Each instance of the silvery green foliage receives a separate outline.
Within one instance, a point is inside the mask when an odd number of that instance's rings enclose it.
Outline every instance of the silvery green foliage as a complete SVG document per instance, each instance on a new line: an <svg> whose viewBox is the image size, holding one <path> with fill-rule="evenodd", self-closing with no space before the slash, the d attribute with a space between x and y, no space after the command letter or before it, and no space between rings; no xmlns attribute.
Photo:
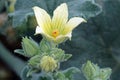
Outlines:
<svg viewBox="0 0 120 80"><path fill-rule="evenodd" d="M84 65L83 63L82 70L82 71L84 75L87 80L109 80L110 78L110 74L111 76L112 70L109 68L100 68L97 64L93 64L91 61L87 61Z"/></svg>
<svg viewBox="0 0 120 80"><path fill-rule="evenodd" d="M72 55L70 54L65 54L65 52L61 49L57 48L53 43L46 41L48 40L43 39L40 43L40 45L38 45L35 41L30 38L25 37L25 38L22 39L22 43L25 43L21 45L23 46L27 46L22 48L24 49L15 50L15 52L16 52L30 58L28 61L28 65L26 66L25 67L22 72L21 75L22 80L40 80L38 79L43 80L75 80L74 74L77 73L81 72L80 71L78 68L74 67L70 67L64 70L59 70L60 66L59 67L60 62L63 62L68 60ZM97 65L94 64L89 61L82 66L82 71L85 76L87 80L108 80L110 78L111 72L112 72L110 68L104 68L100 69ZM40 66L40 62L42 58L43 57L45 56L50 56L56 60L57 62L58 60L58 68L54 71L56 72L46 72L42 71L41 67ZM29 50L32 50L32 53L30 53L31 51ZM38 52L36 54L36 51L40 51ZM28 52L27 50L28 48Z"/></svg>
<svg viewBox="0 0 120 80"><path fill-rule="evenodd" d="M25 67L22 72L21 75L21 79L24 80L74 80L74 74L76 73L80 73L80 70L79 69L75 67L71 67L67 69L61 71L57 71L57 72L53 74L54 73L47 73L43 72L39 73L34 73L38 71L33 70L35 69L30 70L29 66L25 66ZM32 71L32 75L31 73Z"/></svg>
<svg viewBox="0 0 120 80"><path fill-rule="evenodd" d="M25 67L22 72L21 76L23 80L30 79L37 80L37 79L32 78L34 77L33 74L37 72L38 72L38 74L41 79L42 80L44 80L44 78L48 80L51 80L53 78L54 80L54 76L50 74L54 74L52 72L50 73L45 73L45 75L43 71L41 71L40 62L42 58L42 57L47 56L49 56L55 59L58 63L57 69L59 69L60 65L59 67L60 62L62 62L66 61L70 58L71 58L72 55L70 54L65 54L65 53L62 49L58 48L57 47L54 43L48 42L47 40L43 39L40 43L39 45L31 38L24 37L22 40L22 49L16 49L15 52L20 54L29 58L28 62L28 66ZM63 72L61 73L64 75L68 78L68 77L72 79L73 74L79 70L80 69L74 68L69 68ZM49 76L44 76L47 74ZM51 79L47 79L50 77L51 77Z"/></svg>
<svg viewBox="0 0 120 80"><path fill-rule="evenodd" d="M65 70L56 72L57 73L53 76L55 77L54 80L74 80L74 78L73 74L78 73L80 73L80 70L77 68L75 67L71 67Z"/></svg>

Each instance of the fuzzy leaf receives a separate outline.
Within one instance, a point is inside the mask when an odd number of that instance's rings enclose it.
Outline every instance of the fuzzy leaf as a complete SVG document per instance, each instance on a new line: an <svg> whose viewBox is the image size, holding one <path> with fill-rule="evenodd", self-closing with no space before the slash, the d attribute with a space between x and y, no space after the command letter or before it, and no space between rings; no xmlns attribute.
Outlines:
<svg viewBox="0 0 120 80"><path fill-rule="evenodd" d="M27 66L25 66L21 73L21 79L24 80L31 80L31 79L30 75L28 78L27 76L29 69L29 67Z"/></svg>
<svg viewBox="0 0 120 80"><path fill-rule="evenodd" d="M66 61L73 55L69 54L65 54L65 53L62 49L55 48L51 49L50 54L50 55L54 57L54 59L60 62Z"/></svg>
<svg viewBox="0 0 120 80"><path fill-rule="evenodd" d="M14 52L19 54L25 56L24 51L21 49L17 49L15 50L14 51Z"/></svg>
<svg viewBox="0 0 120 80"><path fill-rule="evenodd" d="M65 77L65 75L61 72L57 72L55 75L55 80L69 80L69 79Z"/></svg>
<svg viewBox="0 0 120 80"><path fill-rule="evenodd" d="M77 68L75 67L71 67L63 71L64 74L67 79L68 77L68 80L74 80L73 77L74 79L73 75L76 73L80 72L81 71Z"/></svg>
<svg viewBox="0 0 120 80"><path fill-rule="evenodd" d="M63 61L67 61L68 59L72 57L72 54L65 54L64 57Z"/></svg>
<svg viewBox="0 0 120 80"><path fill-rule="evenodd" d="M41 55L37 55L35 56L30 58L29 63L28 64L34 68L40 69L40 60L42 56Z"/></svg>

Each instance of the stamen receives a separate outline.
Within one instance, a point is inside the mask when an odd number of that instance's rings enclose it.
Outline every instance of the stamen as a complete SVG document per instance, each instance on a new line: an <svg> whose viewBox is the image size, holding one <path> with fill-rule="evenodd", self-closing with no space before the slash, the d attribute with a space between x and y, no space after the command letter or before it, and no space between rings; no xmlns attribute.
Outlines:
<svg viewBox="0 0 120 80"><path fill-rule="evenodd" d="M59 34L59 31L56 29L52 31L52 36L56 38Z"/></svg>

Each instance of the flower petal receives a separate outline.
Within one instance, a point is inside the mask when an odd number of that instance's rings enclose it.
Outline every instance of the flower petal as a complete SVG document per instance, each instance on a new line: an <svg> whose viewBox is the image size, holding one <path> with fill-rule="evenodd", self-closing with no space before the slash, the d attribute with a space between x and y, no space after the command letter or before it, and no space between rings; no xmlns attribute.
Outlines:
<svg viewBox="0 0 120 80"><path fill-rule="evenodd" d="M52 41L56 43L57 44L64 42L68 39L72 40L71 39L71 35L72 37L71 33L73 32L71 32L65 35L60 35L56 38L53 37L45 33L44 32L41 27L37 26L36 28L35 35L37 34L41 34L44 38L50 41Z"/></svg>
<svg viewBox="0 0 120 80"><path fill-rule="evenodd" d="M72 32L69 32L69 33L65 35L65 36L69 38L69 40L71 40L72 34Z"/></svg>
<svg viewBox="0 0 120 80"><path fill-rule="evenodd" d="M61 29L62 31L64 29L64 25L65 25L68 19L68 8L66 3L64 3L62 4L56 8L53 14L52 23L52 27L53 29L57 29L60 30L61 33Z"/></svg>
<svg viewBox="0 0 120 80"><path fill-rule="evenodd" d="M33 8L37 22L40 27L46 32L49 33L51 28L50 29L51 25L51 19L48 13L43 9L36 6L34 7Z"/></svg>
<svg viewBox="0 0 120 80"><path fill-rule="evenodd" d="M36 28L35 35L38 34L44 33L43 32L43 31L41 27L37 26Z"/></svg>
<svg viewBox="0 0 120 80"><path fill-rule="evenodd" d="M87 21L82 18L78 17L73 17L75 18L71 18L65 26L65 28L63 32L63 34L69 33L70 32L80 24L80 23L85 22Z"/></svg>
<svg viewBox="0 0 120 80"><path fill-rule="evenodd" d="M61 35L59 36L55 39L54 40L55 43L59 44L66 41L67 39L71 40L72 32L69 33L65 35Z"/></svg>
<svg viewBox="0 0 120 80"><path fill-rule="evenodd" d="M53 40L55 38L53 38L44 32L41 27L37 26L36 28L35 35L40 34L45 38L49 40Z"/></svg>

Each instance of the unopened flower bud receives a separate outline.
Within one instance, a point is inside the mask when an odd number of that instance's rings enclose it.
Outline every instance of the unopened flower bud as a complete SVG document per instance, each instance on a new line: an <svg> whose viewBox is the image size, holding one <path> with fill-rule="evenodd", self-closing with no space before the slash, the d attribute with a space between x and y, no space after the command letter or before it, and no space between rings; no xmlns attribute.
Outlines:
<svg viewBox="0 0 120 80"><path fill-rule="evenodd" d="M26 37L22 39L22 47L24 51L24 55L28 57L31 57L37 54L39 50L38 44L33 40L31 39L29 39Z"/></svg>
<svg viewBox="0 0 120 80"><path fill-rule="evenodd" d="M52 72L57 68L57 64L56 60L53 60L55 59L49 56L43 56L43 57L40 62L40 66L43 71L48 72Z"/></svg>
<svg viewBox="0 0 120 80"><path fill-rule="evenodd" d="M86 61L88 62L86 63L82 66L82 70L84 74L84 75L87 79L88 80L93 80L93 77L97 76L97 74L98 76L100 71L98 70L100 70L98 66L94 64L90 61Z"/></svg>

